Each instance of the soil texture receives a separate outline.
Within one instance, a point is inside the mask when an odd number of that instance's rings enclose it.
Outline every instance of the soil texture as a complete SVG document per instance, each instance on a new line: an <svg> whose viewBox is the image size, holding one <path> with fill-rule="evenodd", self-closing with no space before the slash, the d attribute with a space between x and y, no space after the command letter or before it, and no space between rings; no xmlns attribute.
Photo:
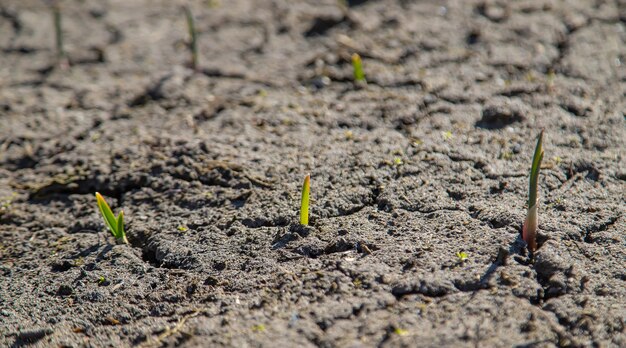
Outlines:
<svg viewBox="0 0 626 348"><path fill-rule="evenodd" d="M0 347L209 347L222 346L243 347L626 347L626 165L626 2L620 0L429 1L385 0L336 1L220 0L191 2L199 43L199 67L190 70L187 26L179 2L161 0L60 1L64 44L70 68L58 67L51 8L40 0L5 0L0 3ZM519 236L526 212L529 170L536 137L543 128L545 155L539 179L540 247L532 256ZM93 193L102 192L114 211L124 210L129 245L119 245L105 228ZM300 187L306 174L311 173L311 226L299 226ZM361 55L368 84L353 84L351 54Z"/></svg>

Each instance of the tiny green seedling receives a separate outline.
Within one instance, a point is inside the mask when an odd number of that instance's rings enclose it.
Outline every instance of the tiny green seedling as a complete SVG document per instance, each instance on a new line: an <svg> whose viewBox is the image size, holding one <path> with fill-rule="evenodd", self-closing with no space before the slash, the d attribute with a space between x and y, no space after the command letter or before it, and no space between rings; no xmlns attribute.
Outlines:
<svg viewBox="0 0 626 348"><path fill-rule="evenodd" d="M102 196L102 195L96 192L97 205L104 219L106 225L116 239L118 243L128 244L124 228L123 211L121 211L116 218L111 209Z"/></svg>
<svg viewBox="0 0 626 348"><path fill-rule="evenodd" d="M538 226L537 199L538 180L539 172L544 153L542 146L543 132L542 130L537 139L537 142L533 158L530 174L528 207L527 216L522 228L522 237L527 244L530 251L535 251L537 248L537 243L536 239Z"/></svg>
<svg viewBox="0 0 626 348"><path fill-rule="evenodd" d="M466 252L460 251L461 252L457 252L456 255L459 262L465 262L468 258L468 254Z"/></svg>
<svg viewBox="0 0 626 348"><path fill-rule="evenodd" d="M57 55L57 63L60 69L64 70L69 68L69 61L65 52L63 42L62 21L61 10L59 0L51 2L51 6L53 17L54 26L55 32L56 45Z"/></svg>
<svg viewBox="0 0 626 348"><path fill-rule="evenodd" d="M300 213L300 224L308 227L309 221L309 207L310 185L310 174L305 177L304 182L302 188L301 202Z"/></svg>
<svg viewBox="0 0 626 348"><path fill-rule="evenodd" d="M266 329L265 325L261 324L257 324L259 325L255 325L252 327L252 331L257 332L264 332Z"/></svg>
<svg viewBox="0 0 626 348"><path fill-rule="evenodd" d="M354 81L357 83L366 83L366 81L365 74L363 70L362 61L360 55L356 53L354 53L351 58L352 58L353 73Z"/></svg>
<svg viewBox="0 0 626 348"><path fill-rule="evenodd" d="M407 336L409 333L409 331L405 329L399 328L395 328L393 332L397 335L400 336Z"/></svg>
<svg viewBox="0 0 626 348"><path fill-rule="evenodd" d="M196 70L198 66L198 58L197 37L197 33L195 28L194 19L190 8L188 5L184 5L183 8L185 14L189 36L190 38L189 46L191 54L191 62L190 62L192 70Z"/></svg>

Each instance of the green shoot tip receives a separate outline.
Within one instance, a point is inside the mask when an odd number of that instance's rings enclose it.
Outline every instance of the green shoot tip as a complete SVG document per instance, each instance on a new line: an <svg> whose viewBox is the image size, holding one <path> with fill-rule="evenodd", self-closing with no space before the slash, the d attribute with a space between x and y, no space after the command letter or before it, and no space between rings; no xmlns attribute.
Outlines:
<svg viewBox="0 0 626 348"><path fill-rule="evenodd" d="M538 225L537 200L538 182L539 173L544 153L542 145L544 131L542 130L537 138L537 142L531 165L529 185L528 206L527 216L523 225L522 234L523 239L527 244L530 251L535 251L537 248L537 242L536 240Z"/></svg>
<svg viewBox="0 0 626 348"><path fill-rule="evenodd" d="M303 183L302 190L301 200L300 215L300 224L308 227L309 221L309 207L310 185L310 173L305 178Z"/></svg>
<svg viewBox="0 0 626 348"><path fill-rule="evenodd" d="M117 217L115 217L110 207L102 195L98 192L96 192L95 195L97 202L98 207L100 212L103 217L105 224L110 231L116 239L118 243L128 244L124 228L124 214L121 210Z"/></svg>
<svg viewBox="0 0 626 348"><path fill-rule="evenodd" d="M354 81L358 83L366 83L366 81L365 74L363 70L362 61L360 56L358 53L354 53L351 58L352 59L353 73Z"/></svg>

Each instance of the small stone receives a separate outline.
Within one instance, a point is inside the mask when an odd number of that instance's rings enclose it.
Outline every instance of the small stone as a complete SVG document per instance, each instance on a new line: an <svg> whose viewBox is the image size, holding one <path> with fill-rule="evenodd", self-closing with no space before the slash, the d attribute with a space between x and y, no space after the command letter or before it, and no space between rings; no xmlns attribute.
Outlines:
<svg viewBox="0 0 626 348"><path fill-rule="evenodd" d="M317 89L321 89L330 85L332 81L331 80L329 77L325 76L320 76L318 77L317 77L311 81L313 86Z"/></svg>

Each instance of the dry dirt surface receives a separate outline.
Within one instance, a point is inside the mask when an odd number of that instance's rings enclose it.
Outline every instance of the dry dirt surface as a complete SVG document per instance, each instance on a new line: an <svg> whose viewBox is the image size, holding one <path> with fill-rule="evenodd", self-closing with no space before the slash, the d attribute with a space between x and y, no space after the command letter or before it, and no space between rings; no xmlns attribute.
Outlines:
<svg viewBox="0 0 626 348"><path fill-rule="evenodd" d="M0 8L0 347L217 347L554 347L626 347L626 165L626 4L623 0L429 1L322 1L234 0L192 1L198 34L201 66L189 70L188 34L180 4L167 0L61 1L65 47L72 67L64 71L57 67L51 10L40 0L2 0ZM528 177L535 138L545 128L539 211L542 244L533 256L519 236L526 211ZM124 209L130 245L118 245L106 230L93 193L101 191L116 212ZM312 173L311 226L299 226L298 214L302 179ZM362 56L368 85L353 83L350 56L356 52Z"/></svg>

